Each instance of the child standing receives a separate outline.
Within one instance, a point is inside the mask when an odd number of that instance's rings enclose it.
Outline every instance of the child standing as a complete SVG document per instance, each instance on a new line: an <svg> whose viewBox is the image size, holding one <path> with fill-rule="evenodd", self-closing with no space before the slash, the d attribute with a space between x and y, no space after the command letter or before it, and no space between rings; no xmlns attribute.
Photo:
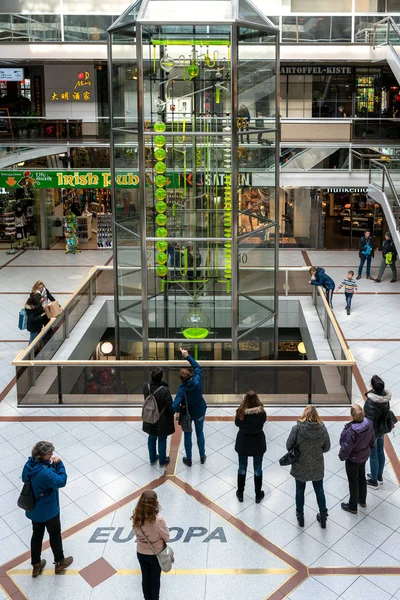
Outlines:
<svg viewBox="0 0 400 600"><path fill-rule="evenodd" d="M317 267L313 266L308 270L311 276L311 280L308 282L312 285L322 286L324 288L325 292L326 299L330 307L333 308L332 303L332 298L333 292L335 288L335 284L331 277L327 275L325 271L322 267Z"/></svg>
<svg viewBox="0 0 400 600"><path fill-rule="evenodd" d="M353 270L348 272L348 277L342 280L341 284L337 288L339 291L344 285L345 289L346 304L345 308L349 316L350 314L351 305L353 294L358 292L357 282L354 278L354 274Z"/></svg>

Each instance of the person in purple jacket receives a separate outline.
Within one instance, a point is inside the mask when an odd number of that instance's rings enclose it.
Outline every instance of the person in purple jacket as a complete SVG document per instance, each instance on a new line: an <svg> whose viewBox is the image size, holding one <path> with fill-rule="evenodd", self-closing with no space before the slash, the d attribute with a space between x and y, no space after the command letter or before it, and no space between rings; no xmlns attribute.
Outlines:
<svg viewBox="0 0 400 600"><path fill-rule="evenodd" d="M366 418L362 407L358 405L351 405L351 416L353 420L345 425L340 438L340 446L339 457L341 461L345 461L345 466L349 484L350 497L348 503L341 503L341 508L346 511L357 515L358 504L363 507L366 507L367 484L365 474L365 465L375 444L375 437L374 428L372 422Z"/></svg>

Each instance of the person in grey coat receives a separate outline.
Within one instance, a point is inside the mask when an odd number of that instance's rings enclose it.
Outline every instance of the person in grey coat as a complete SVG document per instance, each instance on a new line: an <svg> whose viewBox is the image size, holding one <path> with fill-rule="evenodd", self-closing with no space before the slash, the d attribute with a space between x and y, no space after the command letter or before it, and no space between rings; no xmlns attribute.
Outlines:
<svg viewBox="0 0 400 600"><path fill-rule="evenodd" d="M322 528L326 529L326 522L328 514L323 486L324 470L324 453L330 450L330 440L328 432L315 407L310 405L305 408L301 417L290 433L286 445L288 452L297 446L300 452L300 459L291 465L291 475L296 479L296 514L299 525L304 528L304 499L306 482L312 481L319 509L317 518Z"/></svg>

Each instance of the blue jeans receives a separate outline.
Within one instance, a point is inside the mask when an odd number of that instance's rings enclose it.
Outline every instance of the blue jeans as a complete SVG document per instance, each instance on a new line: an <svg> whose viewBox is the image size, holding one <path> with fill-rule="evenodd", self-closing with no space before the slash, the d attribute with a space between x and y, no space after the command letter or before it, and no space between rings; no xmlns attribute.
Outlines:
<svg viewBox="0 0 400 600"><path fill-rule="evenodd" d="M326 501L323 486L323 479L318 481L314 481L312 482L316 496L317 501L320 512L326 512ZM296 479L296 511L302 513L304 509L304 499L306 484L306 482L303 482Z"/></svg>
<svg viewBox="0 0 400 600"><path fill-rule="evenodd" d="M205 441L203 429L204 429L204 416L191 422L194 423L197 441L199 452L201 457L205 456ZM184 444L186 456L190 461L192 458L192 432L184 432Z"/></svg>
<svg viewBox="0 0 400 600"><path fill-rule="evenodd" d="M255 476L262 476L262 466L263 456L253 456L253 467ZM248 456L238 455L239 464L238 473L240 475L246 475L247 471L248 460Z"/></svg>
<svg viewBox="0 0 400 600"><path fill-rule="evenodd" d="M30 332L29 344L31 344L38 334L38 332Z"/></svg>
<svg viewBox="0 0 400 600"><path fill-rule="evenodd" d="M351 304L353 296L353 293L351 293L345 292L346 304L346 309L350 309L351 308Z"/></svg>
<svg viewBox="0 0 400 600"><path fill-rule="evenodd" d="M384 442L384 435L376 437L376 441L375 446L371 449L370 460L370 479L373 481L377 481L378 477L381 477L383 473L385 463Z"/></svg>
<svg viewBox="0 0 400 600"><path fill-rule="evenodd" d="M358 270L358 276L361 276L365 261L367 261L366 272L366 276L369 277L370 275L371 263L372 257L370 256L364 256L364 254L360 260L360 262Z"/></svg>
<svg viewBox="0 0 400 600"><path fill-rule="evenodd" d="M157 454L156 445L158 440L158 449L159 461L160 465L164 464L166 460L166 454L167 436L163 436L149 435L148 438L148 446L150 463L156 462L157 458Z"/></svg>

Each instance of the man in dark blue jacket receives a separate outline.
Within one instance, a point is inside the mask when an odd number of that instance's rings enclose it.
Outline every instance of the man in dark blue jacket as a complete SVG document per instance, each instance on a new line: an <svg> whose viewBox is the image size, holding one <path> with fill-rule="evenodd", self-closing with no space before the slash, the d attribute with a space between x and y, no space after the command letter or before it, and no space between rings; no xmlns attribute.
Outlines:
<svg viewBox="0 0 400 600"><path fill-rule="evenodd" d="M31 511L26 511L26 515L32 522L31 554L32 576L34 578L41 574L46 564L45 559L41 560L41 552L44 533L46 528L49 535L50 545L53 552L55 565L55 573L58 574L67 569L73 561L72 557L64 558L61 534L59 488L65 487L67 480L66 470L60 458L53 455L54 447L50 442L40 441L32 448L32 455L25 464L22 474L22 479L24 483L30 478L32 488L36 503Z"/></svg>
<svg viewBox="0 0 400 600"><path fill-rule="evenodd" d="M367 262L366 273L367 279L373 280L374 279L371 275L371 262L374 257L375 242L369 230L365 230L364 235L360 238L358 246L360 262L358 270L357 280L361 279L363 269L365 262Z"/></svg>
<svg viewBox="0 0 400 600"><path fill-rule="evenodd" d="M202 394L202 382L203 374L200 365L189 355L187 350L181 348L182 356L187 359L190 364L193 368L193 374L189 369L185 368L180 370L180 378L182 382L179 387L173 403L173 408L175 412L181 412L182 407L184 411L186 403L191 420L194 422L201 463L204 464L206 460L204 432L203 433L205 415L207 406ZM186 455L183 459L184 464L190 467L192 466L192 432L184 432L184 443Z"/></svg>
<svg viewBox="0 0 400 600"><path fill-rule="evenodd" d="M311 276L311 280L309 282L311 285L322 286L325 291L326 299L331 308L333 308L332 304L332 300L333 292L335 288L335 284L331 277L326 274L325 270L321 267L316 267L312 266L309 270Z"/></svg>

